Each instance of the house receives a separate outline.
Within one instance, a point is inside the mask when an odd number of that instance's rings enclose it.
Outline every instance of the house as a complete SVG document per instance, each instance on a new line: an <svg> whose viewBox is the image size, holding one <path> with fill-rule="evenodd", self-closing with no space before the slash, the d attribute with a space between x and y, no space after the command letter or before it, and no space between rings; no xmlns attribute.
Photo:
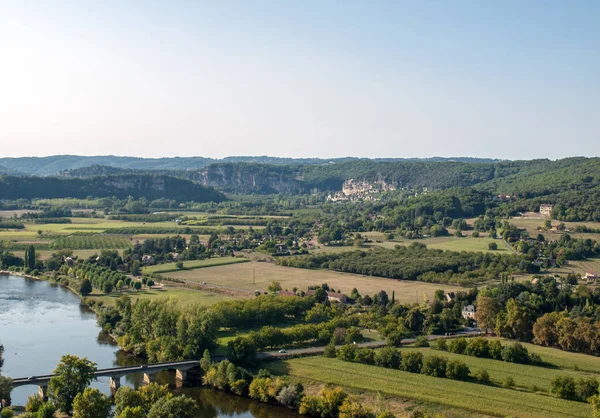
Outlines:
<svg viewBox="0 0 600 418"><path fill-rule="evenodd" d="M288 252L288 249L286 245L284 244L277 244L276 247L277 253L283 254Z"/></svg>
<svg viewBox="0 0 600 418"><path fill-rule="evenodd" d="M445 295L447 302L451 302L452 301L455 299L455 294L454 292L450 292Z"/></svg>
<svg viewBox="0 0 600 418"><path fill-rule="evenodd" d="M345 294L333 292L327 292L328 300L331 301L338 302L342 304L346 304L349 303L348 297Z"/></svg>
<svg viewBox="0 0 600 418"><path fill-rule="evenodd" d="M462 316L464 319L471 320L475 320L475 316L476 312L475 313L475 308L473 305L469 305L462 309Z"/></svg>
<svg viewBox="0 0 600 418"><path fill-rule="evenodd" d="M181 257L179 253L177 253L171 252L173 253L169 253L169 255L172 259L174 261L179 261Z"/></svg>
<svg viewBox="0 0 600 418"><path fill-rule="evenodd" d="M591 270L586 272L584 278L587 282L589 284L593 283L596 281L597 277L597 273Z"/></svg>
<svg viewBox="0 0 600 418"><path fill-rule="evenodd" d="M143 255L142 258L142 264L146 265L150 265L154 264L155 260L151 255Z"/></svg>
<svg viewBox="0 0 600 418"><path fill-rule="evenodd" d="M541 215L548 217L550 217L553 209L553 205L551 204L541 204L540 207L539 211Z"/></svg>
<svg viewBox="0 0 600 418"><path fill-rule="evenodd" d="M532 279L531 283L534 285L538 284L540 281L540 279L539 278L536 278Z"/></svg>

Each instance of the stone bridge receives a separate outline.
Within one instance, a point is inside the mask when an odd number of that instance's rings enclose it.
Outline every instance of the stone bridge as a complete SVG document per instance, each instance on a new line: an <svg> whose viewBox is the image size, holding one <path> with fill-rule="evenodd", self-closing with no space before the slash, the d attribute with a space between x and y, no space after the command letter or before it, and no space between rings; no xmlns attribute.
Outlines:
<svg viewBox="0 0 600 418"><path fill-rule="evenodd" d="M95 377L110 377L110 391L113 396L120 386L120 379L124 376L133 373L144 373L144 383L147 384L154 381L154 375L159 372L165 370L174 370L176 373L176 384L181 385L187 378L187 371L199 366L199 361L194 360L190 361L169 362L127 367L119 367L104 369L100 369L95 372ZM48 383L54 375L45 375L41 376L34 376L13 379L13 387L31 385L35 385L39 386L39 394L45 400L47 400Z"/></svg>

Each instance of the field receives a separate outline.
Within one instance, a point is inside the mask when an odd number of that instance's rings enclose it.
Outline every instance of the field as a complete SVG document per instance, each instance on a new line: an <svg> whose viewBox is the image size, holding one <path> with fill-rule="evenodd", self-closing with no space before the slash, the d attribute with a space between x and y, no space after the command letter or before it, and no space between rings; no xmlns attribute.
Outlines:
<svg viewBox="0 0 600 418"><path fill-rule="evenodd" d="M323 270L310 270L284 267L264 262L249 262L240 264L204 268L200 270L177 271L166 275L174 278L191 281L200 282L251 292L255 290L266 291L269 284L274 281L280 282L282 288L290 290L295 287L299 289L305 289L309 286L327 283L330 287L348 294L356 287L361 294L373 294L385 289L391 298L392 291L395 291L395 299L401 303L423 302L424 294L431 300L436 289L442 288L448 292L465 289L457 286L427 283L415 281L404 281L366 276Z"/></svg>
<svg viewBox="0 0 600 418"><path fill-rule="evenodd" d="M129 295L133 301L142 298L147 299L174 298L179 303L183 305L192 304L198 304L204 306L208 306L224 300L231 300L234 298L221 294L201 291L178 286L173 286L165 285L162 287L155 287L151 289L144 288L138 292L129 290L124 290L121 292L113 292L109 295L104 295L97 291L87 297L97 301L102 301L107 305L114 305L116 299L123 295Z"/></svg>
<svg viewBox="0 0 600 418"><path fill-rule="evenodd" d="M363 393L381 392L390 397L398 399L407 399L461 409L466 411L497 416L528 417L591 417L591 406L587 404L559 399L545 395L461 381L433 377L361 364L348 363L337 359L331 359L319 356L293 359L272 364L268 367L274 372L285 373L308 384L316 382L331 382L356 392Z"/></svg>
<svg viewBox="0 0 600 418"><path fill-rule="evenodd" d="M588 373L580 372L576 372L572 370L564 370L557 368L549 368L505 362L501 361L451 353L427 348L402 348L400 352L411 351L419 351L426 355L437 355L451 359L458 359L466 363L469 367L472 373L476 372L483 369L487 370L493 383L500 386L505 378L512 377L515 381L516 387L526 390L531 391L535 388L539 391L549 392L552 378L558 375L571 375L576 378L588 376ZM541 358L545 361L551 362L552 358L548 356L544 356ZM586 356L592 361L597 361L597 359L591 356ZM563 353L567 359L571 353Z"/></svg>
<svg viewBox="0 0 600 418"><path fill-rule="evenodd" d="M143 272L147 274L156 273L164 273L175 272L183 270L189 270L212 267L248 262L249 260L244 258L226 257L221 257L217 258L212 258L200 260L192 260L183 262L183 269L179 269L176 265L176 263L169 263L156 265L143 268Z"/></svg>

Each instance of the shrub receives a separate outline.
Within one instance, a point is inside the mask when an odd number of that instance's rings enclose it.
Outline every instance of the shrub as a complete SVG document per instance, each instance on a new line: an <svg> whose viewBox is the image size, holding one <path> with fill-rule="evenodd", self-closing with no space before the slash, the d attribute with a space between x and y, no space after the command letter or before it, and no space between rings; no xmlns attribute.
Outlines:
<svg viewBox="0 0 600 418"><path fill-rule="evenodd" d="M499 340L494 340L490 342L489 343L489 356L490 358L499 360L502 359L502 353L503 347Z"/></svg>
<svg viewBox="0 0 600 418"><path fill-rule="evenodd" d="M491 383L490 382L490 378L489 374L486 369L482 369L477 371L474 375L475 380L480 383L487 384Z"/></svg>
<svg viewBox="0 0 600 418"><path fill-rule="evenodd" d="M502 380L502 386L506 388L511 388L515 386L515 382L513 378L509 376Z"/></svg>
<svg viewBox="0 0 600 418"><path fill-rule="evenodd" d="M421 369L421 373L431 376L436 377L445 377L446 375L447 359L439 356L432 355L430 356L426 356L423 360Z"/></svg>
<svg viewBox="0 0 600 418"><path fill-rule="evenodd" d="M435 340L433 344L433 348L442 351L446 351L448 350L447 346L447 342L446 339L442 338Z"/></svg>
<svg viewBox="0 0 600 418"><path fill-rule="evenodd" d="M551 393L558 397L562 399L575 400L578 398L576 388L576 384L574 379L570 376L557 376L551 380Z"/></svg>
<svg viewBox="0 0 600 418"><path fill-rule="evenodd" d="M485 358L489 357L489 342L487 338L483 337L477 337L475 338L471 338L468 342L466 347L465 354L472 356Z"/></svg>
<svg viewBox="0 0 600 418"><path fill-rule="evenodd" d="M460 354L464 354L465 350L466 350L467 344L466 338L462 337L461 338L453 339L448 341L447 344L448 351L452 353Z"/></svg>
<svg viewBox="0 0 600 418"><path fill-rule="evenodd" d="M347 344L340 347L340 348L337 352L336 357L344 361L354 361L358 347L354 344Z"/></svg>
<svg viewBox="0 0 600 418"><path fill-rule="evenodd" d="M451 379L455 379L464 380L468 378L470 374L470 370L466 363L462 361L454 359L447 362L446 369L446 377Z"/></svg>
<svg viewBox="0 0 600 418"><path fill-rule="evenodd" d="M423 361L423 356L421 352L410 351L402 354L401 365L402 370L414 373L420 373Z"/></svg>
<svg viewBox="0 0 600 418"><path fill-rule="evenodd" d="M530 360L528 351L521 343L515 343L510 345L505 346L502 350L502 358L504 361L525 364L529 363Z"/></svg>
<svg viewBox="0 0 600 418"><path fill-rule="evenodd" d="M414 345L417 347L429 347L429 341L427 337L425 336L418 336L415 341Z"/></svg>
<svg viewBox="0 0 600 418"><path fill-rule="evenodd" d="M366 364L371 365L375 363L374 358L374 351L370 349L365 347L366 348L359 348L355 353L354 361L364 364Z"/></svg>
<svg viewBox="0 0 600 418"><path fill-rule="evenodd" d="M336 356L336 351L335 344L332 342L326 346L324 350L324 356L328 358L335 358Z"/></svg>
<svg viewBox="0 0 600 418"><path fill-rule="evenodd" d="M581 378L577 381L576 386L576 393L580 400L586 401L593 396L598 395L598 389L599 385L597 380L591 377L587 378Z"/></svg>
<svg viewBox="0 0 600 418"><path fill-rule="evenodd" d="M396 369L400 367L401 359L401 355L399 351L393 347L385 347L375 351L375 355L374 360L377 366Z"/></svg>

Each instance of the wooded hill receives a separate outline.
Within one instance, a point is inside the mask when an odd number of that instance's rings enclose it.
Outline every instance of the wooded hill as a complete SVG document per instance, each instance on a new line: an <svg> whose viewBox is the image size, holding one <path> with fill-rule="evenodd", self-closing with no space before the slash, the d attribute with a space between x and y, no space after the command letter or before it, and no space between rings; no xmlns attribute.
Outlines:
<svg viewBox="0 0 600 418"><path fill-rule="evenodd" d="M114 196L121 199L125 199L131 196L135 198L145 198L149 200L164 198L179 201L212 202L219 202L226 200L223 194L211 188L183 179L161 175L141 174L129 174L127 175L113 175L81 179L77 178L39 177L9 176L0 176L0 199L14 200L19 199L46 198L64 198L68 197L84 199L88 197L97 198Z"/></svg>

